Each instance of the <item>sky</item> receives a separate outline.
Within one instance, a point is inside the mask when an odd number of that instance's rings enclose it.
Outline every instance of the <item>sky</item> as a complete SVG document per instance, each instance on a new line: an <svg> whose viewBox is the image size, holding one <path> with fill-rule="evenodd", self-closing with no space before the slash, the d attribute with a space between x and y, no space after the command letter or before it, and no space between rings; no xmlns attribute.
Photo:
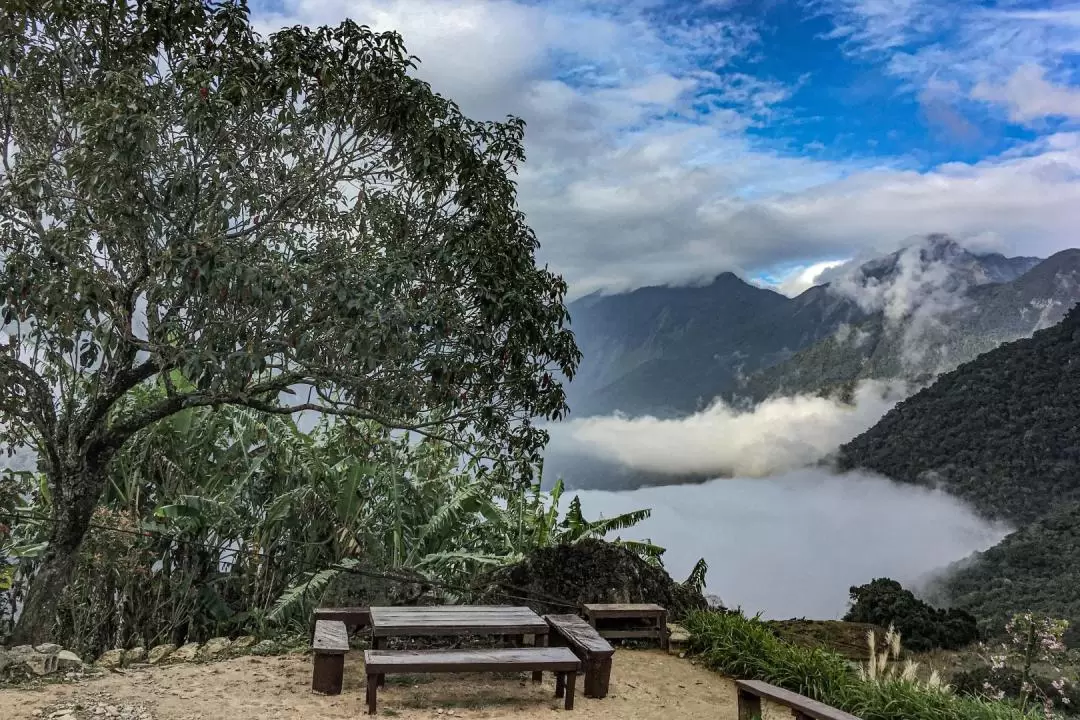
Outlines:
<svg viewBox="0 0 1080 720"><path fill-rule="evenodd" d="M793 295L813 283L820 271L849 258L891 252L919 235L943 231L985 250L1043 256L1076 244L1080 219L1080 2L1009 0L366 0L252 0L253 21L266 33L290 24L335 24L346 17L379 30L397 30L420 63L417 74L475 118L497 120L511 113L527 121L527 160L519 175L519 202L542 244L537 258L568 279L571 297L599 290L613 292L646 285L691 283L730 270Z"/></svg>

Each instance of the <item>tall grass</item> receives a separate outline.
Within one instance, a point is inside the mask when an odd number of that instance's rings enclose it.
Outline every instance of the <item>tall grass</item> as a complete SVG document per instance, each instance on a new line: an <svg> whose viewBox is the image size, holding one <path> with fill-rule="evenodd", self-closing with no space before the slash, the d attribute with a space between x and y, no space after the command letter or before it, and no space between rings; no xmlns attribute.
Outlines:
<svg viewBox="0 0 1080 720"><path fill-rule="evenodd" d="M1036 713L1026 713L1006 703L958 696L898 677L885 682L862 680L856 668L838 655L819 648L811 649L793 645L778 639L762 621L735 613L706 612L691 613L685 624L692 636L691 648L710 668L738 678L761 680L809 697L867 720L1034 720L1043 716Z"/></svg>

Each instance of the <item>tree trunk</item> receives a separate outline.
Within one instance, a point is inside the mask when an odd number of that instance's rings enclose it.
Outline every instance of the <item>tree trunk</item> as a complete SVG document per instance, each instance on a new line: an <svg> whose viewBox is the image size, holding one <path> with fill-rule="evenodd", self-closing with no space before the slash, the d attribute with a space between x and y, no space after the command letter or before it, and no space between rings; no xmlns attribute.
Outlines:
<svg viewBox="0 0 1080 720"><path fill-rule="evenodd" d="M77 553L90 526L91 520L105 483L104 465L95 463L91 469L81 462L81 471L56 474L46 471L51 490L53 507L49 544L36 571L31 579L29 589L11 639L12 644L41 644L49 641L57 619L57 609L60 598L70 581L76 564Z"/></svg>

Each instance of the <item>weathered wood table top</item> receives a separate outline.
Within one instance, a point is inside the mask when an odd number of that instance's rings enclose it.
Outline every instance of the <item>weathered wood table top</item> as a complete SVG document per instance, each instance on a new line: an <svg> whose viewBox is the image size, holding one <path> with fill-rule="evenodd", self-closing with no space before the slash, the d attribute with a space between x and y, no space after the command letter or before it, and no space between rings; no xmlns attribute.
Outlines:
<svg viewBox="0 0 1080 720"><path fill-rule="evenodd" d="M543 619L528 607L510 606L461 606L407 607L370 607L372 635L376 637L407 636L488 635L548 635L549 627Z"/></svg>

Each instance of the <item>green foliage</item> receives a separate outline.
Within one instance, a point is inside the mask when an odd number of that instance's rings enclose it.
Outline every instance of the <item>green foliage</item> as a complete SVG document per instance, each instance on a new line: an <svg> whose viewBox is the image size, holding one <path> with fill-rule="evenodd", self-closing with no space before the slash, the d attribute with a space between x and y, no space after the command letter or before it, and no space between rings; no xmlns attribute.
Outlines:
<svg viewBox="0 0 1080 720"><path fill-rule="evenodd" d="M884 627L894 626L901 635L907 648L917 653L938 649L959 649L977 641L979 637L976 618L970 614L957 608L938 609L917 598L897 582L887 578L877 578L868 584L850 587L851 606L843 620L851 622L869 623Z"/></svg>
<svg viewBox="0 0 1080 720"><path fill-rule="evenodd" d="M573 377L579 354L565 322L564 280L535 264L536 237L517 208L513 176L523 158L523 121L475 122L418 78L400 37L345 21L335 27L291 27L263 38L253 30L245 0L147 0L136 3L18 0L0 16L0 255L0 313L6 326L0 362L0 441L35 447L55 497L53 530L23 618L25 639L40 639L106 482L108 464L138 431L187 408L238 405L281 414L312 408L437 438L487 462L476 467L527 481L547 437L534 418L559 419L567 407L558 377ZM128 402L131 390L157 383L165 389L149 403Z"/></svg>
<svg viewBox="0 0 1080 720"><path fill-rule="evenodd" d="M690 615L684 623L691 634L691 647L710 668L738 678L761 680L807 696L866 720L1033 720L1041 715L1025 713L1007 704L978 698L961 697L899 677L887 682L868 682L861 679L854 667L839 656L818 648L797 647L778 639L761 620L736 613L698 612Z"/></svg>
<svg viewBox="0 0 1080 720"><path fill-rule="evenodd" d="M1080 585L1080 505L1066 505L1041 519L1009 535L997 545L947 569L942 575L933 591L935 595L969 611L978 617L985 633L999 636L1008 620L1015 612L1033 611L1070 620L1070 628L1064 637L1071 647L1080 642L1080 597L1076 590Z"/></svg>

